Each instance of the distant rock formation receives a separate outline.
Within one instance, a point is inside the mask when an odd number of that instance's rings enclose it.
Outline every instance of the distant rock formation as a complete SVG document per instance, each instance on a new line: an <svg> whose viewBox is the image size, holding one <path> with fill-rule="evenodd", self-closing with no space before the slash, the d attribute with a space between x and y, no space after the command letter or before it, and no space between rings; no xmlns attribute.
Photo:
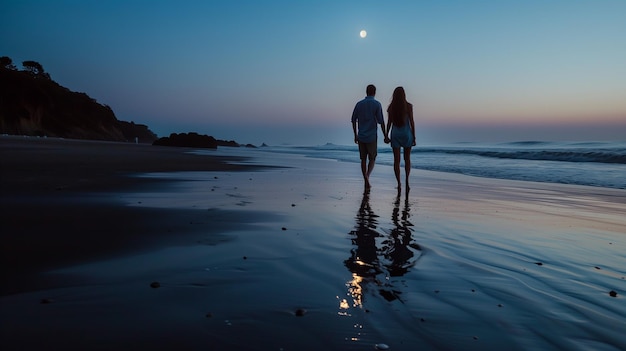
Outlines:
<svg viewBox="0 0 626 351"><path fill-rule="evenodd" d="M188 133L173 133L168 137L163 137L158 139L153 142L153 145L166 146L184 147L203 148L209 148L216 149L218 146L218 142L214 137L206 135L201 135L194 132Z"/></svg>
<svg viewBox="0 0 626 351"><path fill-rule="evenodd" d="M168 137L163 137L158 139L153 142L153 145L166 146L182 147L205 148L217 148L218 146L233 147L238 147L242 146L233 140L227 141L215 139L214 137L206 135L201 135L194 132L190 132L188 133L173 133ZM248 144L244 147L253 148L257 147L251 144Z"/></svg>
<svg viewBox="0 0 626 351"><path fill-rule="evenodd" d="M217 140L218 147L219 146L234 147L238 147L241 145L239 144L233 140L228 141L222 140Z"/></svg>
<svg viewBox="0 0 626 351"><path fill-rule="evenodd" d="M40 64L34 61L23 61L24 70L17 70L8 56L0 57L0 134L44 136L79 139L83 139L150 143L158 138L147 126L130 122L119 121L110 107L99 103L84 93L73 92L53 81Z"/></svg>

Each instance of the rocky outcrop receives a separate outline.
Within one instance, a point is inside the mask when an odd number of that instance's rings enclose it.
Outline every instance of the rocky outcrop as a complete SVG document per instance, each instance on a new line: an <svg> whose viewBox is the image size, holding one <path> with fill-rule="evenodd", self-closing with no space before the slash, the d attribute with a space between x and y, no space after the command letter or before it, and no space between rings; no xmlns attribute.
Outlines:
<svg viewBox="0 0 626 351"><path fill-rule="evenodd" d="M173 133L168 137L164 137L160 138L153 142L153 145L166 146L184 147L201 148L209 148L216 149L218 146L217 140L214 137L206 135L201 135L194 132L188 133Z"/></svg>

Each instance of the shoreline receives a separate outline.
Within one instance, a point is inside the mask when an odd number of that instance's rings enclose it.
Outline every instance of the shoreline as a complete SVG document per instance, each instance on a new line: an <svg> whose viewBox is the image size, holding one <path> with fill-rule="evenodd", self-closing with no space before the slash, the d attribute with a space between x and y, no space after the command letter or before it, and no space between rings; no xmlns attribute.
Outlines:
<svg viewBox="0 0 626 351"><path fill-rule="evenodd" d="M489 179L452 174L413 170L411 192L396 192L392 167L377 165L372 176L373 189L364 195L359 165L328 160L229 149L215 154L236 164L234 169L216 170L200 162L199 169L186 171L183 163L177 171L160 171L161 164L135 177L122 187L105 185L107 181L120 182L110 173L87 186L74 185L64 190L46 190L39 198L32 189L3 198L2 220L14 234L33 236L13 247L23 256L19 262L33 274L14 274L12 279L23 288L0 297L0 335L8 346L34 350L52 344L73 349L99 345L103 348L156 347L239 349L370 349L382 342L394 350L480 349L484 350L567 349L626 349L620 330L626 328L624 298L626 287L623 253L626 248L626 190ZM125 160L110 152L111 159L97 166ZM47 251L52 257L38 257Z"/></svg>
<svg viewBox="0 0 626 351"><path fill-rule="evenodd" d="M154 172L196 171L221 171L252 170L254 166L233 163L247 159L244 157L230 157L192 154L193 148L153 146L149 144L139 144L116 142L32 137L0 136L0 153L3 181L0 190L5 194L34 195L47 194L58 191L73 192L112 191L137 185L136 179L127 175Z"/></svg>

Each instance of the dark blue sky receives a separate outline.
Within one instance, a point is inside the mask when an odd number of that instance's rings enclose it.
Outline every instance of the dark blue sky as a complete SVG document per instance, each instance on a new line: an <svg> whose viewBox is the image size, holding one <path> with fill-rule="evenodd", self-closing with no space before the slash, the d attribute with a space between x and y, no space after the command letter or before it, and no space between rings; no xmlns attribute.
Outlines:
<svg viewBox="0 0 626 351"><path fill-rule="evenodd" d="M186 1L4 0L0 5L0 55L11 57L18 66L26 59L40 62L53 79L72 90L83 92L112 108L119 119L146 124L161 136L174 132L194 131L246 143L347 144L351 142L350 116L355 102L363 97L368 83L378 86L377 98L386 106L396 85L405 87L408 99L414 103L419 142L538 140L625 140L626 128L626 1L591 0L561 1L284 1ZM365 39L358 35L363 28L369 33Z"/></svg>

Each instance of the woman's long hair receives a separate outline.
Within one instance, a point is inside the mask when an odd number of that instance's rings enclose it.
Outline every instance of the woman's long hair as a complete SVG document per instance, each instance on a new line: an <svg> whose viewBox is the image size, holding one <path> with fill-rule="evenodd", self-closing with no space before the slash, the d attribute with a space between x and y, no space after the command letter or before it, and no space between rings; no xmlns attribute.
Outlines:
<svg viewBox="0 0 626 351"><path fill-rule="evenodd" d="M396 87L393 93L392 100L387 110L390 120L392 124L399 127L404 126L407 122L407 118L410 108L410 104L406 100L406 96L403 87Z"/></svg>

